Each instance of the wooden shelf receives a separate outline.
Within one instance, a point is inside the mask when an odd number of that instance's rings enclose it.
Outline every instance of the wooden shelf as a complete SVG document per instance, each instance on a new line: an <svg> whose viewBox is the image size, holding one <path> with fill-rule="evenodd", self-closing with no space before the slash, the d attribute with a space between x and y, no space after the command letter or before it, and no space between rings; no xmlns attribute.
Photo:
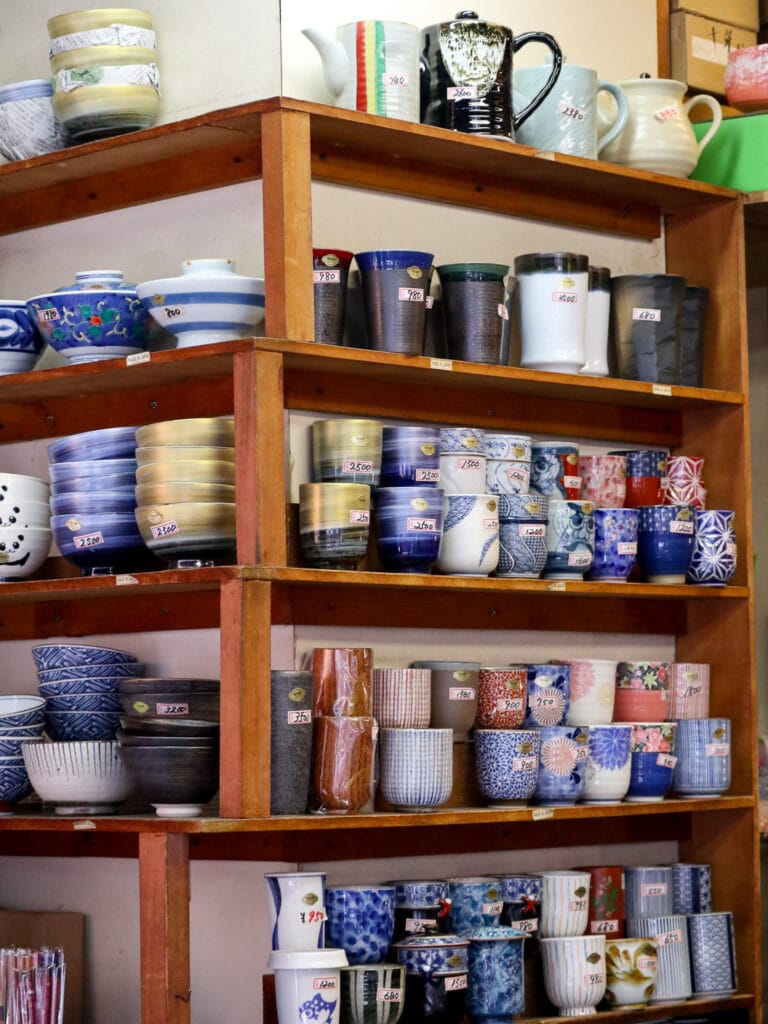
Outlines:
<svg viewBox="0 0 768 1024"><path fill-rule="evenodd" d="M755 998L752 994L740 994L729 998L719 999L693 998L682 1003L664 1003L654 1006L638 1007L610 1010L601 1010L591 1019L597 1024L651 1024L677 1019L699 1020L704 1015L718 1015L713 1019L718 1020L723 1015L754 1008ZM519 1024L559 1024L564 1019L560 1016L519 1017ZM731 1024L743 1018L722 1017Z"/></svg>

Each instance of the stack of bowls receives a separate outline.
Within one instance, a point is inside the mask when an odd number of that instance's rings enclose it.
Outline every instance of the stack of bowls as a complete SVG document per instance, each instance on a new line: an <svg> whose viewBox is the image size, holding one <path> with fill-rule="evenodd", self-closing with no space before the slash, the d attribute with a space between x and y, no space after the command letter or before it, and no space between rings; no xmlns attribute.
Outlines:
<svg viewBox="0 0 768 1024"><path fill-rule="evenodd" d="M7 473L0 473L0 581L27 578L40 569L48 556L51 545L50 502L50 488L48 482L31 476Z"/></svg>
<svg viewBox="0 0 768 1024"><path fill-rule="evenodd" d="M12 813L11 805L27 796L32 789L22 752L22 743L40 743L45 725L45 698L28 695L2 695L0 699L0 816Z"/></svg>
<svg viewBox="0 0 768 1024"><path fill-rule="evenodd" d="M136 523L146 545L155 554L176 568L193 568L230 562L236 557L234 420L229 416L165 421L141 427L136 431L137 449Z"/></svg>
<svg viewBox="0 0 768 1024"><path fill-rule="evenodd" d="M159 102L159 75L156 51L156 38L152 26L152 15L147 11L128 9L96 9L58 15L48 21L54 111L73 141L82 142L116 135L151 126L156 119Z"/></svg>
<svg viewBox="0 0 768 1024"><path fill-rule="evenodd" d="M136 433L134 427L117 427L91 431L59 439L48 447L52 483L51 504L51 528L62 556L80 568L82 575L102 575L124 570L134 570L152 567L153 562L139 534L134 515L135 461Z"/></svg>
<svg viewBox="0 0 768 1024"><path fill-rule="evenodd" d="M119 725L120 699L117 691L121 679L128 675L134 678L141 669L138 657L130 653L110 648L88 645L60 643L34 646L32 652L37 671L40 695L48 702L45 709L45 730L51 739L59 741L114 740Z"/></svg>

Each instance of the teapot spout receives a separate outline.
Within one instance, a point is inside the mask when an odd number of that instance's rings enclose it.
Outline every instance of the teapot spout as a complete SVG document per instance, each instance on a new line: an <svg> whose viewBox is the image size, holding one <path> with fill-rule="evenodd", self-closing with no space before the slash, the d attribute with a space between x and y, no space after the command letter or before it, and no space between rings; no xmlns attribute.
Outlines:
<svg viewBox="0 0 768 1024"><path fill-rule="evenodd" d="M329 38L317 29L311 28L304 28L301 33L314 45L321 57L326 85L335 98L340 97L348 81L350 73L350 63L342 43Z"/></svg>

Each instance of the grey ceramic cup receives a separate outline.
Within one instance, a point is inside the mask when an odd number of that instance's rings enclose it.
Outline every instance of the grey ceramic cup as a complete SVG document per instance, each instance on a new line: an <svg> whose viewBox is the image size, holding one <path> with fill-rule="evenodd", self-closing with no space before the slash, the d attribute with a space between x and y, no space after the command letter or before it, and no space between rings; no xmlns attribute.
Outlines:
<svg viewBox="0 0 768 1024"><path fill-rule="evenodd" d="M306 813L310 779L312 747L313 674L309 671L271 671L271 726L270 771L271 792L270 813L274 815L289 814L301 814Z"/></svg>
<svg viewBox="0 0 768 1024"><path fill-rule="evenodd" d="M677 383L682 312L686 280L682 276L663 274L638 274L613 277L611 281L612 304L611 309L612 327L618 365L618 376L624 379L669 384Z"/></svg>
<svg viewBox="0 0 768 1024"><path fill-rule="evenodd" d="M738 987L733 917L731 912L716 913L695 913L687 916L692 975L693 995L720 997L734 992Z"/></svg>
<svg viewBox="0 0 768 1024"><path fill-rule="evenodd" d="M347 288L349 268L353 255L350 251L317 249L313 250L314 306L315 341L319 343L339 345L343 344Z"/></svg>
<svg viewBox="0 0 768 1024"><path fill-rule="evenodd" d="M480 663L476 662L416 661L411 664L412 668L431 669L431 717L430 724L432 728L452 728L454 741L466 740L475 720L477 708L477 698Z"/></svg>
<svg viewBox="0 0 768 1024"><path fill-rule="evenodd" d="M459 263L439 266L437 270L440 280L447 352L448 358L487 364L507 365L509 353L509 320L510 298L507 286L510 270L508 266L489 263Z"/></svg>
<svg viewBox="0 0 768 1024"><path fill-rule="evenodd" d="M685 386L700 387L703 383L703 364L709 289L687 285L684 292L682 312L678 366L678 384Z"/></svg>
<svg viewBox="0 0 768 1024"><path fill-rule="evenodd" d="M426 299L428 294L432 254L406 250L376 250L356 254L363 292L368 339L371 348L383 351L412 355L421 355L424 348L426 323Z"/></svg>

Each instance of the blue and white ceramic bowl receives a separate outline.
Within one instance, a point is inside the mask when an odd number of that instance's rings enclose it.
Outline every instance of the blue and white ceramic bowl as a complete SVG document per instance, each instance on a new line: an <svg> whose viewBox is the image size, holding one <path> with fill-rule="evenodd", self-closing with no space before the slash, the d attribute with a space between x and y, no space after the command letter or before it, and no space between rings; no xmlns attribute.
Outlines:
<svg viewBox="0 0 768 1024"><path fill-rule="evenodd" d="M394 943L398 962L404 965L408 974L432 974L439 972L466 971L468 963L469 939L455 934L442 935L416 936Z"/></svg>
<svg viewBox="0 0 768 1024"><path fill-rule="evenodd" d="M26 302L22 300L0 299L0 375L4 375L32 370L44 344L44 340L27 310Z"/></svg>
<svg viewBox="0 0 768 1024"><path fill-rule="evenodd" d="M265 313L264 279L248 277L235 273L235 262L230 259L193 259L182 262L180 277L147 281L137 285L137 294L142 306L156 322L176 336L178 348L221 342L247 336L254 333L253 329L263 321Z"/></svg>
<svg viewBox="0 0 768 1024"><path fill-rule="evenodd" d="M41 722L46 704L45 698L33 695L0 695L0 730L8 727L33 726Z"/></svg>
<svg viewBox="0 0 768 1024"><path fill-rule="evenodd" d="M47 698L46 712L67 711L82 711L115 712L120 711L121 706L119 697L116 693L90 693L84 692L52 696Z"/></svg>
<svg viewBox="0 0 768 1024"><path fill-rule="evenodd" d="M702 719L677 719L675 746L677 761L673 774L673 789L677 796L684 798L703 798L720 796L729 789L731 782L731 720L724 718L706 718Z"/></svg>
<svg viewBox="0 0 768 1024"><path fill-rule="evenodd" d="M328 947L344 949L351 965L380 963L385 959L392 939L394 928L394 886L364 886L328 887L326 893L326 943Z"/></svg>
<svg viewBox="0 0 768 1024"><path fill-rule="evenodd" d="M61 668L80 667L86 664L97 666L107 666L115 664L138 665L139 659L135 654L104 646L81 644L57 643L32 646L32 656L38 671L48 671Z"/></svg>
<svg viewBox="0 0 768 1024"><path fill-rule="evenodd" d="M68 463L78 463L77 467L71 466L51 469L51 478L53 482L74 476L97 476L113 472L117 469L122 472L135 470L136 427L115 427L100 429L63 437L50 444L47 449L49 462L53 464Z"/></svg>
<svg viewBox="0 0 768 1024"><path fill-rule="evenodd" d="M0 803L13 803L22 799L32 793L32 786L25 766L23 762L19 765L0 767ZM0 811L0 813L7 813L7 811Z"/></svg>
<svg viewBox="0 0 768 1024"><path fill-rule="evenodd" d="M86 740L107 740L114 739L120 724L120 714L116 712L76 711L55 711L46 714L45 729L51 739L63 741Z"/></svg>
<svg viewBox="0 0 768 1024"><path fill-rule="evenodd" d="M493 575L500 577L538 578L545 567L547 558L546 532L549 510L549 499L541 494L498 494L500 556L498 566Z"/></svg>
<svg viewBox="0 0 768 1024"><path fill-rule="evenodd" d="M108 513L82 513L51 516L51 522L54 538L62 556L75 565L86 575L98 571L137 571L154 565L154 561L143 540L134 513Z"/></svg>
<svg viewBox="0 0 768 1024"><path fill-rule="evenodd" d="M570 682L571 670L569 665L561 664L527 664L527 686L526 713L523 725L527 728L549 727L562 725L566 720L570 705Z"/></svg>
<svg viewBox="0 0 768 1024"><path fill-rule="evenodd" d="M14 738L4 736L0 732L0 758L10 758L23 760L22 751L22 744L26 743L42 741L42 735L29 737L25 736Z"/></svg>
<svg viewBox="0 0 768 1024"><path fill-rule="evenodd" d="M107 680L107 690L111 687L115 678L136 676L140 674L140 668L137 658L131 661L98 663L84 659L82 663L47 669L38 669L37 674L39 683L52 683L68 681L95 681L103 678ZM68 692L64 688L58 692ZM83 687L83 693L88 688Z"/></svg>
<svg viewBox="0 0 768 1024"><path fill-rule="evenodd" d="M670 585L685 584L693 553L695 538L695 510L694 506L657 505L641 507L638 530L638 555L648 582Z"/></svg>
<svg viewBox="0 0 768 1024"><path fill-rule="evenodd" d="M148 313L142 307L134 288L123 281L123 273L114 271L86 272L77 273L75 284L49 294L39 295L28 300L27 308L37 327L50 346L74 364L105 360L132 355L145 350L148 344Z"/></svg>
<svg viewBox="0 0 768 1024"><path fill-rule="evenodd" d="M61 494L68 489L78 490L78 487L64 486L74 481L107 481L120 485L135 482L137 463L135 457L110 459L88 458L80 460L56 462L50 461L49 472L53 487ZM129 447L130 451L136 450Z"/></svg>
<svg viewBox="0 0 768 1024"><path fill-rule="evenodd" d="M538 775L533 801L540 805L551 805L574 804L582 795L585 787L588 752L588 730L583 727L556 726L540 728L541 740Z"/></svg>
<svg viewBox="0 0 768 1024"><path fill-rule="evenodd" d="M89 492L69 492L62 494L53 493L50 502L50 512L52 516L88 515L102 513L131 513L136 507L135 487L130 486L124 489L116 491L95 489Z"/></svg>
<svg viewBox="0 0 768 1024"><path fill-rule="evenodd" d="M429 573L437 561L443 534L444 496L442 489L415 485L377 488L374 493L377 548L383 567L389 571L416 573Z"/></svg>
<svg viewBox="0 0 768 1024"><path fill-rule="evenodd" d="M626 582L637 560L638 539L639 510L632 508L596 508L594 512L595 528L594 559L588 574L589 580L600 580L606 582Z"/></svg>
<svg viewBox="0 0 768 1024"><path fill-rule="evenodd" d="M737 564L737 549L733 526L734 512L730 510L705 510L697 509L695 513L695 539L687 579L690 583L709 586L723 586L735 575Z"/></svg>
<svg viewBox="0 0 768 1024"><path fill-rule="evenodd" d="M384 427L382 433L382 457L380 478L379 482L382 487L394 487L418 485L435 487L439 486L440 478L439 458L440 434L439 429L427 426L398 425Z"/></svg>
<svg viewBox="0 0 768 1024"><path fill-rule="evenodd" d="M504 806L524 804L531 798L536 786L540 746L540 737L537 730L516 729L512 730L487 730L475 729L474 734L477 783L483 796L492 806Z"/></svg>
<svg viewBox="0 0 768 1024"><path fill-rule="evenodd" d="M93 678L77 678L43 683L39 683L38 688L41 695L47 698L79 694L89 694L93 695L113 693L117 693L119 681L123 677L115 676L105 676Z"/></svg>
<svg viewBox="0 0 768 1024"><path fill-rule="evenodd" d="M19 81L5 85L0 89L0 152L9 161L30 159L65 147L69 142L65 131L55 115L52 104L53 88L51 78Z"/></svg>

